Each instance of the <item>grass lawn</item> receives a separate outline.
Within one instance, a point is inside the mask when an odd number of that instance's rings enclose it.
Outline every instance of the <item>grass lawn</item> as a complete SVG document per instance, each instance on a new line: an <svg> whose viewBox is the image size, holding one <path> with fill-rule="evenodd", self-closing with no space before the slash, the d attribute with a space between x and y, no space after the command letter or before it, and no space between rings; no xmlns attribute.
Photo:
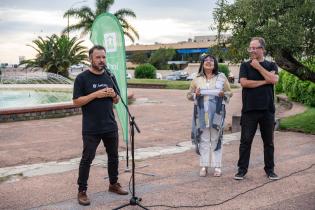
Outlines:
<svg viewBox="0 0 315 210"><path fill-rule="evenodd" d="M294 116L286 117L288 118L281 119L280 124L280 129L282 130L286 130L300 132L311 134L315 135L315 108L313 107L309 107L304 113L298 114Z"/></svg>
<svg viewBox="0 0 315 210"><path fill-rule="evenodd" d="M168 80L150 79L131 79L127 81L129 85L130 84L158 84L165 85L165 88L168 89L188 89L190 84L190 81L172 81Z"/></svg>
<svg viewBox="0 0 315 210"><path fill-rule="evenodd" d="M165 85L165 88L168 89L175 89L188 90L190 85L191 81L174 81L168 80L150 79L131 79L126 82L129 84L160 84ZM236 88L240 86L235 85L231 85L231 88Z"/></svg>

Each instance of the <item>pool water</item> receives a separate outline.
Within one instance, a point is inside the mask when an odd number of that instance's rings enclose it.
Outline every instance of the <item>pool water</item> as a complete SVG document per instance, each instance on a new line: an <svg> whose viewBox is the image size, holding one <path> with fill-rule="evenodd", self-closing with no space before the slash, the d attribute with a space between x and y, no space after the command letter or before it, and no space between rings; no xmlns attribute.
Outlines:
<svg viewBox="0 0 315 210"><path fill-rule="evenodd" d="M70 92L45 91L32 90L0 90L0 109L7 108L13 108L26 107L52 103L63 102L68 102L72 101L72 93Z"/></svg>

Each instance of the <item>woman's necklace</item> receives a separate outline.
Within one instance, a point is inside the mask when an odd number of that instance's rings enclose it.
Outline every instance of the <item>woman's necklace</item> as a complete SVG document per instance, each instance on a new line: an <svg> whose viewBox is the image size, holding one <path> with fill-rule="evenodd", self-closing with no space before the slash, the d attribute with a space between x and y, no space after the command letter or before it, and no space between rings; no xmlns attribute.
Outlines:
<svg viewBox="0 0 315 210"><path fill-rule="evenodd" d="M206 86L208 90L210 87L210 80L212 79L213 75L212 73L210 76L206 75Z"/></svg>
<svg viewBox="0 0 315 210"><path fill-rule="evenodd" d="M206 76L206 81L208 82L213 78L213 74L209 75L211 76L207 75Z"/></svg>

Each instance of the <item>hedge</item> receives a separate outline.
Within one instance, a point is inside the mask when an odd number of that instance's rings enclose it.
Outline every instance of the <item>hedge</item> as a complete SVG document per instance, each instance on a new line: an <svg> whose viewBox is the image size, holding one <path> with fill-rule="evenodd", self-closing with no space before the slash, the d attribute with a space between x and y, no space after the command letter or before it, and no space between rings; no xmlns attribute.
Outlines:
<svg viewBox="0 0 315 210"><path fill-rule="evenodd" d="M276 86L276 92L279 93L285 93L291 100L303 103L303 104L315 107L315 83L314 83L310 81L303 81L301 80L297 77L283 70L279 72L279 80Z"/></svg>

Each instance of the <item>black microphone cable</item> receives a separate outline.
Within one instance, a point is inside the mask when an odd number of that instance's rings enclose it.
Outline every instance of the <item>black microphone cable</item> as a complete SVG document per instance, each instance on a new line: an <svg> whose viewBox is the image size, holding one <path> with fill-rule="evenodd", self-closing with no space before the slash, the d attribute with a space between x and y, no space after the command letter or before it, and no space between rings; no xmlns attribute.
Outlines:
<svg viewBox="0 0 315 210"><path fill-rule="evenodd" d="M217 203L200 205L185 205L175 206L159 204L155 205L145 206L146 208L149 207L158 207L177 208L198 208L209 207L218 206L228 202L232 200L251 191L253 191L266 185L272 183L282 180L298 173L311 169L315 164L311 164L309 167L296 171L293 172L285 176L284 176L278 180L269 181L265 182L264 183L249 189L245 191L235 195L230 198L227 199Z"/></svg>

